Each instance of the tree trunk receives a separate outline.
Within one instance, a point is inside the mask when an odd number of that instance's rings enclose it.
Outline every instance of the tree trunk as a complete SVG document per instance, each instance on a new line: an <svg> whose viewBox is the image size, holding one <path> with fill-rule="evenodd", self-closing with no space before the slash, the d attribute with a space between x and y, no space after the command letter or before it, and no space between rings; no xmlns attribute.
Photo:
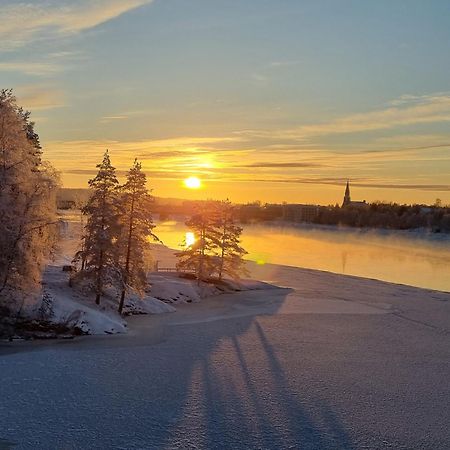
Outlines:
<svg viewBox="0 0 450 450"><path fill-rule="evenodd" d="M101 278L103 265L103 250L100 251L99 266L97 272L96 300L95 301L98 306L100 303L101 292L102 286Z"/></svg>
<svg viewBox="0 0 450 450"><path fill-rule="evenodd" d="M101 278L103 267L103 262L104 252L102 248L100 251L99 259L99 263L97 273L96 301L95 301L98 306L100 304L100 300L102 288L102 282ZM103 192L102 199L102 220L101 218L102 231L104 234L105 226L105 195Z"/></svg>
<svg viewBox="0 0 450 450"><path fill-rule="evenodd" d="M199 287L201 279L201 278L203 274L203 268L205 252L205 229L202 229L200 239L201 239L200 244L200 251L198 268L197 279L197 284Z"/></svg>
<svg viewBox="0 0 450 450"><path fill-rule="evenodd" d="M134 207L134 203L135 199L133 194L131 205L130 215L129 228L127 247L126 262L125 267L124 280L124 284L122 290L121 295L118 312L122 314L124 303L126 291L126 286L128 281L129 275L129 269L131 250L132 237L133 225Z"/></svg>
<svg viewBox="0 0 450 450"><path fill-rule="evenodd" d="M222 237L221 256L219 270L219 279L221 282L222 278L222 274L224 265L225 247L225 243L226 227L226 222L224 222L223 233Z"/></svg>

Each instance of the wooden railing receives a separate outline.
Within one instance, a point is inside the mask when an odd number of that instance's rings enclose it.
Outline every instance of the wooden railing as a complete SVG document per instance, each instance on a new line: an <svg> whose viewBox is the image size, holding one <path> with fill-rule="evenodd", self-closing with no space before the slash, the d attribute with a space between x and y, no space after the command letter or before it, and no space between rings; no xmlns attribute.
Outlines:
<svg viewBox="0 0 450 450"><path fill-rule="evenodd" d="M171 272L190 273L195 273L195 269L190 269L178 270L177 268L167 267L156 267L155 270L157 272Z"/></svg>

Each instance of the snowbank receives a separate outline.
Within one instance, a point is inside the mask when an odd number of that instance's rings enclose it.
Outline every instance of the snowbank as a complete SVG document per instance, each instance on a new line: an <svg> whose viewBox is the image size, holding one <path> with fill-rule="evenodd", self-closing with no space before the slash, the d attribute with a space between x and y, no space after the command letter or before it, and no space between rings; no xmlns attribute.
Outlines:
<svg viewBox="0 0 450 450"><path fill-rule="evenodd" d="M195 280L191 280L179 277L176 273L170 273L164 274L158 273L154 273L149 276L149 280L151 285L151 291L152 296L164 302L173 303L179 302L184 303L198 302L201 298L212 295L218 294L213 286L207 285L203 283L198 287Z"/></svg>
<svg viewBox="0 0 450 450"><path fill-rule="evenodd" d="M216 280L210 280L207 282L201 282L199 286L197 281L193 279L181 276L177 273L163 273L159 272L150 274L149 279L151 286L151 295L164 302L173 303L193 303L198 302L202 299L226 293L250 290L269 289L275 287L266 283L254 280L245 280L233 281L228 279L220 281Z"/></svg>
<svg viewBox="0 0 450 450"><path fill-rule="evenodd" d="M126 301L124 307L124 312L126 315L149 314L159 314L175 312L176 310L174 307L154 297L148 295L141 298L136 295L131 295Z"/></svg>
<svg viewBox="0 0 450 450"><path fill-rule="evenodd" d="M94 304L94 298L88 298L77 290L70 287L68 281L68 274L62 271L62 267L57 265L48 266L44 274L43 285L44 298L42 304L36 314L51 323L57 325L64 325L71 329L76 330L84 334L102 334L106 333L110 334L126 332L126 323L112 308L110 303L106 298L102 305L98 306Z"/></svg>

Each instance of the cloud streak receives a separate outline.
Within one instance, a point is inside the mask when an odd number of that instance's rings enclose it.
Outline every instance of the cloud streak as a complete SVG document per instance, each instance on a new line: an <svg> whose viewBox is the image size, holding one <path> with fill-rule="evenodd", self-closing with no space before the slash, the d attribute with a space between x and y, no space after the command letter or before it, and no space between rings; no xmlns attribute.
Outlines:
<svg viewBox="0 0 450 450"><path fill-rule="evenodd" d="M20 72L28 75L43 76L47 76L56 74L62 71L62 66L54 63L40 62L11 61L9 62L0 62L0 71Z"/></svg>
<svg viewBox="0 0 450 450"><path fill-rule="evenodd" d="M352 181L352 187L359 187L379 189L395 189L414 190L425 191L446 192L450 192L450 185L442 184L408 184L386 183L375 183L356 181ZM303 184L324 185L343 186L348 179L342 178L320 178L316 179L300 178L276 178L272 179L250 179L244 180L249 182L268 183L286 183Z"/></svg>
<svg viewBox="0 0 450 450"><path fill-rule="evenodd" d="M241 166L241 167L252 168L309 168L324 167L324 164L321 164L309 162L282 162L278 163L266 162L257 162Z"/></svg>
<svg viewBox="0 0 450 450"><path fill-rule="evenodd" d="M423 96L404 96L393 105L383 109L339 117L323 123L301 125L295 128L275 130L245 130L240 132L241 135L256 138L273 139L296 140L307 143L310 139L333 135L358 133L392 129L406 126L444 122L450 122L450 95L445 92L433 95Z"/></svg>
<svg viewBox="0 0 450 450"><path fill-rule="evenodd" d="M412 104L407 103L401 107L392 107L381 110L352 115L334 120L324 124L304 126L299 128L300 135L307 136L313 136L330 134L353 133L386 129L404 126L438 122L446 122L450 121L450 95L441 95L439 96L423 97L419 101Z"/></svg>
<svg viewBox="0 0 450 450"><path fill-rule="evenodd" d="M23 86L17 89L19 101L25 108L33 111L40 110L46 110L65 106L64 95L62 91L45 85L32 85L28 86Z"/></svg>
<svg viewBox="0 0 450 450"><path fill-rule="evenodd" d="M21 1L11 5L0 6L0 15L2 22L0 30L0 50L11 50L22 47L35 40L42 39L60 38L78 33L95 27L116 18L125 13L136 8L152 2L154 0L78 0L72 1L64 0L60 1L52 0L45 1L41 0L32 3Z"/></svg>

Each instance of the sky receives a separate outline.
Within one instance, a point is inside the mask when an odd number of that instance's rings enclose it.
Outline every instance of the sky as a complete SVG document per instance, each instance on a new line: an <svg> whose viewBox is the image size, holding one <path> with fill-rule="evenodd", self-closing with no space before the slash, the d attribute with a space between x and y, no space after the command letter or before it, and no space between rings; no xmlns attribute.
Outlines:
<svg viewBox="0 0 450 450"><path fill-rule="evenodd" d="M107 148L120 176L131 166L136 156L142 163L154 194L160 197L205 198L227 198L238 203L248 201L333 204L342 202L346 179L350 180L353 200L434 203L437 198L450 204L450 2L446 0L379 0L375 1L323 0L0 0L0 88L13 88L20 104L31 110L46 156L61 173L64 187L86 187ZM199 190L186 190L182 179L195 175L204 182Z"/></svg>

